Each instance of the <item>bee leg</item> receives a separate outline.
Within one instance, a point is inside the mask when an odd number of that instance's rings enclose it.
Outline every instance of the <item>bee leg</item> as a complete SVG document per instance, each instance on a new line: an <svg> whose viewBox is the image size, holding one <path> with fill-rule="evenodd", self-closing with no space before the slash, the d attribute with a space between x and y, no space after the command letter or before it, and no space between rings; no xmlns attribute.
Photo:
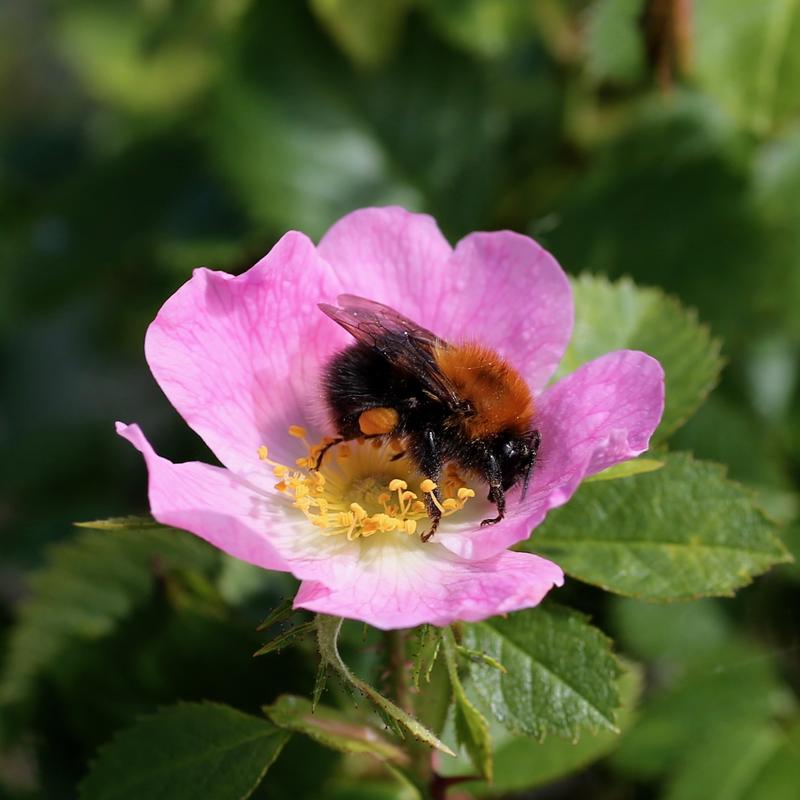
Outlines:
<svg viewBox="0 0 800 800"><path fill-rule="evenodd" d="M438 485L433 493L441 505L441 495L438 486L442 468L442 454L434 431L427 430L417 441L413 442L412 456L423 475ZM441 510L433 501L430 492L425 497L425 503L428 516L431 521L431 527L421 535L421 541L426 542L434 535L438 528L441 517Z"/></svg>
<svg viewBox="0 0 800 800"><path fill-rule="evenodd" d="M392 462L396 461L406 456L406 451L402 451L397 453L390 457L389 461Z"/></svg>
<svg viewBox="0 0 800 800"><path fill-rule="evenodd" d="M481 522L481 527L493 525L501 521L505 515L505 494L500 484L491 486L488 497L489 501L496 504L498 514L496 517L486 519Z"/></svg>
<svg viewBox="0 0 800 800"><path fill-rule="evenodd" d="M501 521L505 515L505 495L502 483L502 474L496 459L491 454L487 459L487 478L489 483L490 489L488 496L488 500L495 503L498 513L496 517L483 520L481 523L481 527L492 525Z"/></svg>
<svg viewBox="0 0 800 800"><path fill-rule="evenodd" d="M328 442L320 451L317 456L316 462L312 470L319 470L325 455L330 448L344 441L344 437L336 437L336 438Z"/></svg>

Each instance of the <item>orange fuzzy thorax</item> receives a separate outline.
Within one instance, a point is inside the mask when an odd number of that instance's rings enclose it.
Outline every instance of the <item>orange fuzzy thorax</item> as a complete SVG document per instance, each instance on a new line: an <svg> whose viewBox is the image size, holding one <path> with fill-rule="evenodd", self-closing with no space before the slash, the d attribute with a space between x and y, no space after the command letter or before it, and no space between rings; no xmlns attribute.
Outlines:
<svg viewBox="0 0 800 800"><path fill-rule="evenodd" d="M530 391L524 380L507 362L491 349L473 342L435 349L434 357L439 368L456 387L461 397L470 403L475 414L466 418L464 425L468 434L475 438L486 438L505 430L522 436L532 429L534 406Z"/></svg>

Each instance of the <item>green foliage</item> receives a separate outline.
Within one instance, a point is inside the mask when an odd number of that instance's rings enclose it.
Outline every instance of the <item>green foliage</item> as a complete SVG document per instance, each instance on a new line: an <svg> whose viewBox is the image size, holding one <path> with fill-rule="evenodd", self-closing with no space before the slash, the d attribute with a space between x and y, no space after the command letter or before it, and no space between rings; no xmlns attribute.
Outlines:
<svg viewBox="0 0 800 800"><path fill-rule="evenodd" d="M368 754L380 759L400 764L406 763L409 756L396 744L391 742L373 728L362 723L353 721L347 714L327 706L317 705L314 709L311 702L305 698L289 695L282 695L272 705L265 707L264 711L274 724L283 729L304 734L330 748L347 753Z"/></svg>
<svg viewBox="0 0 800 800"><path fill-rule="evenodd" d="M536 14L532 5L520 0L422 0L422 4L434 23L448 39L480 56L490 58L505 54L516 45L524 41L535 29Z"/></svg>
<svg viewBox="0 0 800 800"><path fill-rule="evenodd" d="M645 71L644 50L640 29L644 0L598 0L589 7L586 34L586 67L593 80L627 84L642 80Z"/></svg>
<svg viewBox="0 0 800 800"><path fill-rule="evenodd" d="M561 777L582 768L613 751L619 740L619 733L609 730L601 731L593 735L583 735L576 743L559 737L549 737L542 742L512 733L496 723L491 726L491 734L494 744L493 757L495 768L495 776L491 785L472 783L467 784L464 788L476 796L493 796L501 793L521 791L551 783ZM621 676L619 685L621 706L617 716L617 727L624 732L632 724L634 717L634 707L640 696L641 688L641 677L636 669L628 665ZM462 775L473 775L473 767L461 758L457 764L443 763L445 774Z"/></svg>
<svg viewBox="0 0 800 800"><path fill-rule="evenodd" d="M444 632L443 643L444 655L453 692L456 735L459 743L467 752L475 769L486 780L491 782L493 778L492 744L488 722L468 698L458 673L457 660L457 648L453 631L449 629Z"/></svg>
<svg viewBox="0 0 800 800"><path fill-rule="evenodd" d="M797 741L796 703L777 675L774 662L780 654L743 639L718 603L711 601L655 607L622 599L614 604L615 625L623 645L652 664L653 677L649 698L611 761L620 773L642 780L664 779L665 789L661 796L667 800L758 798L781 800L796 793L797 771L796 753Z"/></svg>
<svg viewBox="0 0 800 800"><path fill-rule="evenodd" d="M676 300L665 296L660 290L637 287L628 278L613 282L588 275L583 275L573 281L576 320L573 338L559 370L561 374L570 372L585 362L616 349L634 349L644 351L658 359L665 371L666 383L666 404L661 424L655 435L655 442L662 440L683 422L695 411L718 381L722 364L719 341L712 338L707 328L699 324L695 313L685 310Z"/></svg>
<svg viewBox="0 0 800 800"><path fill-rule="evenodd" d="M773 800L795 797L797 789L796 771L766 793L761 783L761 775L786 738L777 726L767 723L756 726L746 721L738 721L727 728L716 731L715 735L689 756L669 782L669 786L665 794L665 800L745 800L752 797L763 797Z"/></svg>
<svg viewBox="0 0 800 800"><path fill-rule="evenodd" d="M655 459L645 458L635 458L615 465L608 468L585 479L585 483L609 480L614 480L655 471L664 466L664 462Z"/></svg>
<svg viewBox="0 0 800 800"><path fill-rule="evenodd" d="M106 530L90 530L81 533L70 542L53 550L47 565L31 578L31 598L22 609L20 618L11 634L0 687L0 704L22 703L28 697L33 683L42 670L56 662L67 650L83 641L90 641L106 636L152 594L160 582L167 591L171 589L170 573L177 570L187 572L194 570L210 576L218 568L221 555L194 537L147 521L112 520L101 524Z"/></svg>
<svg viewBox="0 0 800 800"><path fill-rule="evenodd" d="M694 73L698 83L730 113L755 133L765 134L800 110L800 8L795 0L764 0L754 3L744 0L708 0L697 5L695 12L696 35L702 46L696 48Z"/></svg>
<svg viewBox="0 0 800 800"><path fill-rule="evenodd" d="M81 787L80 797L84 800L139 800L144 797L177 800L197 797L198 787L202 787L203 797L209 800L243 800L250 796L291 735L267 721L241 713L232 708L214 704L182 704L167 708L121 732L111 743L104 747Z"/></svg>
<svg viewBox="0 0 800 800"><path fill-rule="evenodd" d="M342 624L342 619L319 614L316 619L317 636L321 659L349 685L370 700L386 723L402 738L407 734L411 734L417 740L448 755L453 755L452 751L433 733L412 716L378 692L370 685L353 674L341 658L338 648L338 639Z"/></svg>
<svg viewBox="0 0 800 800"><path fill-rule="evenodd" d="M471 684L478 698L505 727L541 740L551 733L577 740L581 731L616 730L615 713L620 704L617 682L620 668L610 649L610 641L579 613L551 604L464 626L464 642L468 647L485 652L502 664L508 672L501 672L490 665L472 664L470 668Z"/></svg>
<svg viewBox="0 0 800 800"><path fill-rule="evenodd" d="M614 592L650 600L678 600L710 595L728 595L774 564L787 560L788 555L775 534L775 529L754 506L751 495L741 486L725 479L723 467L694 460L688 454L664 454L665 466L657 471L620 480L583 485L568 505L554 511L522 548L553 558L572 576Z"/></svg>
<svg viewBox="0 0 800 800"><path fill-rule="evenodd" d="M402 23L410 0L385 0L378 5L370 0L311 0L311 8L338 44L356 64L368 67L378 65L387 59L395 48L402 33Z"/></svg>

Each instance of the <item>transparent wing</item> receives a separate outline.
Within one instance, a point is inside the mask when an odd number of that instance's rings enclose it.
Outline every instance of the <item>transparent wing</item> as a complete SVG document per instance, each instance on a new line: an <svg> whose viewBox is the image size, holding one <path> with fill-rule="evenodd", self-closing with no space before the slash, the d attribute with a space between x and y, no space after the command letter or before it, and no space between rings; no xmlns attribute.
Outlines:
<svg viewBox="0 0 800 800"><path fill-rule="evenodd" d="M318 304L321 310L346 330L358 341L376 350L392 365L418 378L433 397L455 408L461 406L454 384L438 368L434 356L434 349L448 347L446 342L387 305L354 295L342 294L337 297L338 307L327 304Z"/></svg>

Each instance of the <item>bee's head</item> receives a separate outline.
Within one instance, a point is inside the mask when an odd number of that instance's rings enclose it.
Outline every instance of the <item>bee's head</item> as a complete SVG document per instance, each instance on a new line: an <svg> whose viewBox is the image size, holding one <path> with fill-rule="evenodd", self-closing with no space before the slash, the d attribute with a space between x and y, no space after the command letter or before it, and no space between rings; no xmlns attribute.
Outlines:
<svg viewBox="0 0 800 800"><path fill-rule="evenodd" d="M511 435L500 440L495 455L499 462L502 478L502 489L507 491L521 481L523 485L522 492L522 499L524 499L535 462L541 439L538 431L532 431L523 435Z"/></svg>

